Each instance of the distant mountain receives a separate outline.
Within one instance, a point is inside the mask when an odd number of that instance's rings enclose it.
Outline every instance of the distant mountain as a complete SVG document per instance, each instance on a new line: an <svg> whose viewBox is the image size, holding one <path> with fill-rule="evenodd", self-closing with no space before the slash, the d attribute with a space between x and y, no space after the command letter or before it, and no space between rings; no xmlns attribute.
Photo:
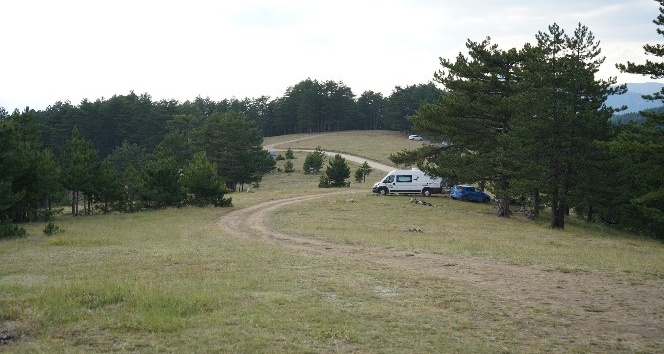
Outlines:
<svg viewBox="0 0 664 354"><path fill-rule="evenodd" d="M625 94L621 95L610 96L606 102L607 106L618 108L625 104L628 108L627 109L616 114L634 113L642 110L659 107L663 106L662 102L644 100L641 96L645 94L651 94L660 91L664 85L663 83L649 82L651 83L627 83L628 90Z"/></svg>

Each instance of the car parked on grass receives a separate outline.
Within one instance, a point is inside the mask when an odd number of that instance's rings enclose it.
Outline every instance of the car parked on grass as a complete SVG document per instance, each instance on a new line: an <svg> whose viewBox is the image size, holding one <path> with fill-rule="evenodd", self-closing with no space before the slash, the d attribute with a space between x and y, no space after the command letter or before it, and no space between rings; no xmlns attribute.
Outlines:
<svg viewBox="0 0 664 354"><path fill-rule="evenodd" d="M465 185L455 185L450 192L450 197L456 200L468 201L472 201L489 202L491 199L491 197L478 188L473 186Z"/></svg>
<svg viewBox="0 0 664 354"><path fill-rule="evenodd" d="M409 135L408 139L411 140L417 141L421 141L423 140L422 136L418 135Z"/></svg>

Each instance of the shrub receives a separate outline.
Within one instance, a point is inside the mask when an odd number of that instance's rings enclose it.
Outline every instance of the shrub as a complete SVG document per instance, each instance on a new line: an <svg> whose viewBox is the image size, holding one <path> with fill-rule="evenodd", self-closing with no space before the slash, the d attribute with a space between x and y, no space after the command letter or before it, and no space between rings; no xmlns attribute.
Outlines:
<svg viewBox="0 0 664 354"><path fill-rule="evenodd" d="M44 228L43 233L46 236L51 236L55 234L64 232L65 231L53 223L51 222L49 222L47 226Z"/></svg>
<svg viewBox="0 0 664 354"><path fill-rule="evenodd" d="M0 221L0 239L5 238L12 238L23 237L27 235L27 233L24 229L17 226L12 223L11 220L7 220L3 221Z"/></svg>
<svg viewBox="0 0 664 354"><path fill-rule="evenodd" d="M285 153L285 158L290 160L291 159L295 159L292 149L289 147Z"/></svg>
<svg viewBox="0 0 664 354"><path fill-rule="evenodd" d="M315 149L315 151L307 155L304 162L303 167L304 174L315 174L319 173L322 168L325 159L325 155L322 151L320 146Z"/></svg>
<svg viewBox="0 0 664 354"><path fill-rule="evenodd" d="M367 161L365 161L355 172L354 177L356 182L361 183L367 182L366 181L366 176L370 174L373 170L369 165Z"/></svg>
<svg viewBox="0 0 664 354"><path fill-rule="evenodd" d="M331 159L325 173L326 177L326 184L330 187L347 187L346 179L350 177L350 169L347 164L345 159L338 154L336 154L333 159ZM321 184L323 184L323 179L321 179Z"/></svg>
<svg viewBox="0 0 664 354"><path fill-rule="evenodd" d="M287 161L284 165L284 172L286 173L290 173L294 172L294 167L292 162L291 161Z"/></svg>

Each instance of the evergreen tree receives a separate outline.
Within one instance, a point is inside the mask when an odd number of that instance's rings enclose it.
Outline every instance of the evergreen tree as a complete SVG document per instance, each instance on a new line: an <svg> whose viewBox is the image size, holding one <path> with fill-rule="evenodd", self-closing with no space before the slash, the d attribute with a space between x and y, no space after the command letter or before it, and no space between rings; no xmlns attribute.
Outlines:
<svg viewBox="0 0 664 354"><path fill-rule="evenodd" d="M122 145L113 149L106 159L110 165L115 170L117 175L120 175L130 166L139 171L144 169L150 157L150 155L147 150L134 143L130 143L125 140Z"/></svg>
<svg viewBox="0 0 664 354"><path fill-rule="evenodd" d="M308 153L303 164L303 168L304 174L318 174L322 168L325 160L325 155L322 151L319 145L312 153Z"/></svg>
<svg viewBox="0 0 664 354"><path fill-rule="evenodd" d="M329 161L329 164L326 169L325 176L321 176L321 182L319 187L343 187L347 186L346 179L350 177L350 168L347 164L344 158L341 155L337 154Z"/></svg>
<svg viewBox="0 0 664 354"><path fill-rule="evenodd" d="M93 192L95 173L98 164L97 151L92 147L92 143L81 136L77 128L72 129L71 137L65 143L65 148L61 156L61 163L63 175L63 185L71 192L71 211L74 216L79 215L79 209L80 193L83 193L83 200L85 213L90 214L91 199Z"/></svg>
<svg viewBox="0 0 664 354"><path fill-rule="evenodd" d="M144 172L146 192L146 202L153 208L160 208L180 206L185 198L185 192L181 182L181 169L175 158L166 151L160 150L155 153L151 161L149 161Z"/></svg>
<svg viewBox="0 0 664 354"><path fill-rule="evenodd" d="M431 82L426 84L413 85L403 88L398 85L387 99L383 120L385 129L404 131L413 131L413 124L408 118L416 113L422 104L427 103L435 102L442 92Z"/></svg>
<svg viewBox="0 0 664 354"><path fill-rule="evenodd" d="M255 122L251 121L243 114L232 111L225 113L216 113L209 117L197 133L197 147L199 151L205 151L208 159L217 166L219 176L225 180L229 189L235 190L238 185L242 189L245 183L259 182L263 175L273 170L276 163L266 150L262 149L263 139L261 129Z"/></svg>
<svg viewBox="0 0 664 354"><path fill-rule="evenodd" d="M187 115L177 115L167 121L166 128L166 133L163 139L158 145L159 149L164 149L169 151L182 166L186 166L188 162L192 159L196 149L196 132L202 125L201 120L197 117L188 113Z"/></svg>
<svg viewBox="0 0 664 354"><path fill-rule="evenodd" d="M373 170L369 165L367 161L366 160L363 164L358 167L354 174L355 181L359 183L363 183L366 182L366 176L368 176Z"/></svg>
<svg viewBox="0 0 664 354"><path fill-rule="evenodd" d="M290 173L294 172L294 166L292 162L293 161L286 161L284 165L284 172L286 173Z"/></svg>
<svg viewBox="0 0 664 354"><path fill-rule="evenodd" d="M293 159L295 158L293 152L293 150L289 147L285 153L285 158L291 160L289 159Z"/></svg>
<svg viewBox="0 0 664 354"><path fill-rule="evenodd" d="M146 182L143 174L136 169L133 165L129 165L123 172L120 182L121 184L121 192L122 194L118 208L122 211L127 212L135 212L140 210L147 206L148 194Z"/></svg>
<svg viewBox="0 0 664 354"><path fill-rule="evenodd" d="M360 129L371 129L373 130L382 129L384 125L384 115L386 103L386 100L381 93L376 93L372 91L365 91L359 98L357 102L360 126Z"/></svg>
<svg viewBox="0 0 664 354"><path fill-rule="evenodd" d="M100 165L98 169L95 173L95 178L93 184L93 196L96 202L101 203L101 209L103 213L108 213L111 209L111 205L119 202L122 197L122 190L118 176L107 157Z"/></svg>
<svg viewBox="0 0 664 354"><path fill-rule="evenodd" d="M510 183L514 173L514 161L510 135L514 111L512 100L516 93L516 81L515 71L520 61L520 57L516 50L502 51L488 39L478 43L469 40L466 45L468 49L468 58L460 53L454 62L441 58L442 69L435 74L435 80L445 86L448 90L440 95L436 102L423 105L412 118L415 130L437 139L449 142L443 146L427 145L413 152L401 152L389 158L397 164L416 164L422 169L433 175L444 177L449 181L458 181L466 183L481 183L490 182L500 201L497 216L509 217Z"/></svg>
<svg viewBox="0 0 664 354"><path fill-rule="evenodd" d="M610 145L613 150L632 161L633 179L639 179L641 187L631 190L633 198L631 204L634 209L634 217L638 219L638 229L646 231L660 238L664 238L664 128L664 112L651 110L640 112L645 119L642 125L627 127ZM647 76L653 79L664 79L664 62L646 60L642 65L630 62L616 65L623 72ZM664 44L647 44L643 47L646 54L659 58L664 57ZM664 37L664 0L656 0L660 5L658 17L653 21L658 27L656 32ZM643 97L648 100L664 102L664 89L658 92Z"/></svg>
<svg viewBox="0 0 664 354"><path fill-rule="evenodd" d="M14 211L11 209L25 197L26 191L22 190L16 188L16 180L22 173L28 169L27 159L22 158L25 154L20 144L21 140L17 127L11 120L4 118L0 120L0 223L15 218Z"/></svg>
<svg viewBox="0 0 664 354"><path fill-rule="evenodd" d="M566 216L571 205L581 203L586 196L581 193L584 179L592 168L591 162L597 148L593 141L607 139L609 130L609 119L614 111L604 105L608 95L624 88L611 89L610 85L615 83L615 79L597 80L595 75L604 59L599 57L601 51L591 31L580 23L571 36L566 34L557 24L549 26L549 32L538 32L536 47L525 46L524 53L525 60L522 72L520 107L515 132L523 160L539 166L522 178L532 181L532 186L544 192L552 211L550 225L554 228L564 228Z"/></svg>
<svg viewBox="0 0 664 354"><path fill-rule="evenodd" d="M193 200L191 202L196 205L203 206L207 205L222 206L231 206L231 200L223 198L227 191L224 184L220 179L217 173L217 168L207 158L205 152L200 152L195 154L192 160L187 167L184 172L182 180L182 184L192 196Z"/></svg>

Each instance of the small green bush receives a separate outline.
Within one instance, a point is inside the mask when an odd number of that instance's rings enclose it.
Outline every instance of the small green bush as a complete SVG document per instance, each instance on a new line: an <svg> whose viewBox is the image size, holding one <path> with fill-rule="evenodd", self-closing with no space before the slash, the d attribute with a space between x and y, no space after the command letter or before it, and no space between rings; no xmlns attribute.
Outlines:
<svg viewBox="0 0 664 354"><path fill-rule="evenodd" d="M287 161L284 165L284 172L286 173L290 173L294 172L294 167L292 162L291 161Z"/></svg>
<svg viewBox="0 0 664 354"><path fill-rule="evenodd" d="M58 226L51 222L49 222L47 226L44 228L43 233L46 236L50 236L55 235L55 234L64 232L65 231Z"/></svg>
<svg viewBox="0 0 664 354"><path fill-rule="evenodd" d="M288 148L286 152L285 153L285 158L291 160L289 159L293 159L295 158L293 152L291 148Z"/></svg>
<svg viewBox="0 0 664 354"><path fill-rule="evenodd" d="M0 221L0 239L5 238L12 238L23 237L27 235L26 230L15 225L9 220Z"/></svg>

